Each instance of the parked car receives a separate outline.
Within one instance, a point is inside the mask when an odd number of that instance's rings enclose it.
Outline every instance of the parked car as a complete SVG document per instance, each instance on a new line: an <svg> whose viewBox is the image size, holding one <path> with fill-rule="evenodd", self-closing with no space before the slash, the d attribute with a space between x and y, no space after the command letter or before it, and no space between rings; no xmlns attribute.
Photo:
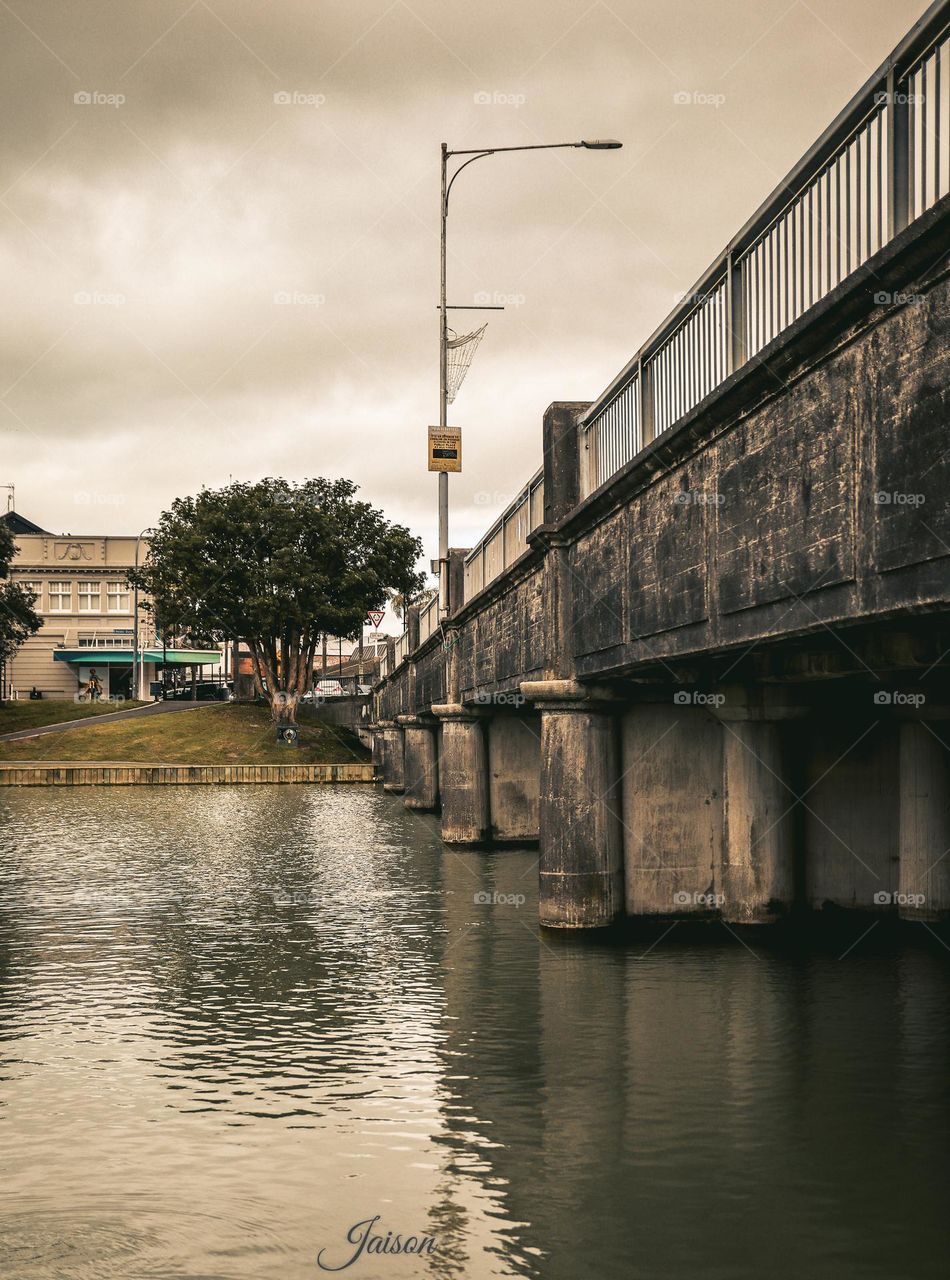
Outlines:
<svg viewBox="0 0 950 1280"><path fill-rule="evenodd" d="M195 691L195 700L200 701L230 701L233 695L229 686L213 682L198 682ZM168 699L178 701L190 701L192 697L192 689L190 683L169 691Z"/></svg>

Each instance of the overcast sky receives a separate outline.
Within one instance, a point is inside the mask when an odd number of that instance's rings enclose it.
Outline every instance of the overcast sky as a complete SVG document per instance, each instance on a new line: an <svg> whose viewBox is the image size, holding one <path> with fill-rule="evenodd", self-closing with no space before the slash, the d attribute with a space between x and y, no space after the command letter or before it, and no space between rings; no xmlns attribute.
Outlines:
<svg viewBox="0 0 950 1280"><path fill-rule="evenodd" d="M465 472L451 479L452 545L471 545L540 462L540 415L553 399L593 399L926 8L919 0L288 0L1 0L0 256L5 302L0 320L0 482L14 482L20 513L57 532L138 532L180 493L266 475L351 477L370 500L423 535L434 554L436 479L425 471L426 427L438 414L437 312L439 143L465 148L616 136L625 149L490 157L465 172L453 191L449 243L449 301L469 303L485 292L508 300L508 310L490 315L488 330L449 419L464 429Z"/></svg>

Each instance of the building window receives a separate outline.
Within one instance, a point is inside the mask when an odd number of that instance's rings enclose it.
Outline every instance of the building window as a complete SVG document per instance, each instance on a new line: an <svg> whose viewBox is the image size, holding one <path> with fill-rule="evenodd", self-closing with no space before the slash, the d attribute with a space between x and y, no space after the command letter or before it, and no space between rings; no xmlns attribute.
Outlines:
<svg viewBox="0 0 950 1280"><path fill-rule="evenodd" d="M101 584L96 581L79 581L78 586L78 613L99 613L101 609Z"/></svg>
<svg viewBox="0 0 950 1280"><path fill-rule="evenodd" d="M48 586L49 604L49 612L69 613L72 609L72 588L70 582L62 581L50 581Z"/></svg>
<svg viewBox="0 0 950 1280"><path fill-rule="evenodd" d="M36 608L41 611L42 607L42 583L38 581L23 581L19 584L25 592L32 594L34 598L33 603Z"/></svg>
<svg viewBox="0 0 950 1280"><path fill-rule="evenodd" d="M127 614L131 612L131 598L127 583L117 581L107 582L107 613Z"/></svg>

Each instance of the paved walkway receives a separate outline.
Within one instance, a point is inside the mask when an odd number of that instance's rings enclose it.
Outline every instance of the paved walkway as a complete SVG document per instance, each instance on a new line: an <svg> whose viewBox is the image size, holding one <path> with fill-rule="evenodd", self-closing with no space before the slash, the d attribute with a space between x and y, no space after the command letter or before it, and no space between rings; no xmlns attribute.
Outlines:
<svg viewBox="0 0 950 1280"><path fill-rule="evenodd" d="M175 702L158 702L146 706L130 708L112 713L91 716L71 721L32 727L0 735L0 742L31 738L51 733L83 728L92 725L111 723L123 719L175 712L189 711L220 704L212 702L173 701Z"/></svg>

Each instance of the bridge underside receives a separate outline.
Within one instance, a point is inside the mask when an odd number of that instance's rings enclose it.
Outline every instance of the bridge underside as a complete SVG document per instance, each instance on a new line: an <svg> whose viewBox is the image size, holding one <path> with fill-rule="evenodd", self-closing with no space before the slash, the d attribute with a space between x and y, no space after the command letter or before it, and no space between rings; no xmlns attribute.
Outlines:
<svg viewBox="0 0 950 1280"><path fill-rule="evenodd" d="M411 806L440 811L446 842L540 841L541 921L552 927L595 927L628 916L715 916L740 924L776 921L800 909L856 909L931 920L950 914L950 531L947 386L950 297L946 250L950 204L945 198L586 500L580 501L578 405L552 405L544 420L544 522L514 565L457 610L376 688L375 711L381 775Z"/></svg>

